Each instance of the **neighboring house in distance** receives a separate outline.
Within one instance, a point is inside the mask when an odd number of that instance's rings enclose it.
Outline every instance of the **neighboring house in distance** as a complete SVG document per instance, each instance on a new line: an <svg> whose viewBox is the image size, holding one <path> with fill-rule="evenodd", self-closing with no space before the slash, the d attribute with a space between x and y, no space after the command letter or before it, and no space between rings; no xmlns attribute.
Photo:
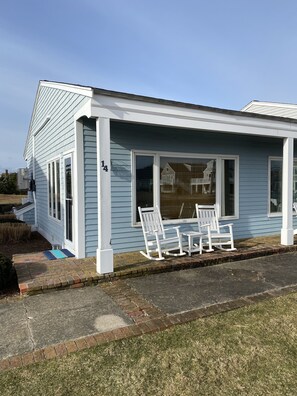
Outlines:
<svg viewBox="0 0 297 396"><path fill-rule="evenodd" d="M287 118L214 108L71 84L41 81L38 88L24 153L31 181L31 209L35 228L53 244L67 248L80 258L97 255L97 272L104 273L113 272L113 253L140 250L145 246L137 212L137 206L159 205L165 223L181 226L181 231L197 230L197 226L192 215L195 203L217 203L222 222L234 222L234 238L241 238L281 233L281 242L285 245L293 244L292 204L293 188L293 153L294 139L297 135L297 121ZM170 188L175 194L170 194L163 189L162 173L168 163L168 176L172 174ZM177 162L184 170L178 178L174 175ZM282 171L286 176L282 183Z"/></svg>
<svg viewBox="0 0 297 396"><path fill-rule="evenodd" d="M24 191L29 189L29 170L26 168L19 168L17 171L17 184L18 190Z"/></svg>

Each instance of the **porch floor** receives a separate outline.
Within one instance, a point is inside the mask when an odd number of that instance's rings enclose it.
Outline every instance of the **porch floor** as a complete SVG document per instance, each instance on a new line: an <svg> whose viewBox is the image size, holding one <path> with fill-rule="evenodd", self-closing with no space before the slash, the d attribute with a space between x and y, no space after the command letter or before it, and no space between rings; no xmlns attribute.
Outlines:
<svg viewBox="0 0 297 396"><path fill-rule="evenodd" d="M21 295L27 295L48 292L52 290L70 288L75 288L113 280L124 277L129 278L147 274L165 272L212 265L233 261L242 260L293 251L297 251L297 242L292 246L284 246L280 245L280 236L272 236L270 237L260 237L234 241L238 251L232 252L217 251L210 253L196 254L190 257L186 256L180 257L169 257L162 261L151 261L147 259L138 252L115 254L114 259L114 273L101 275L96 272L96 261L95 257L83 259L75 259L71 258L60 260L48 260L42 252L27 254L17 254L13 256L13 260L17 275L20 292Z"/></svg>

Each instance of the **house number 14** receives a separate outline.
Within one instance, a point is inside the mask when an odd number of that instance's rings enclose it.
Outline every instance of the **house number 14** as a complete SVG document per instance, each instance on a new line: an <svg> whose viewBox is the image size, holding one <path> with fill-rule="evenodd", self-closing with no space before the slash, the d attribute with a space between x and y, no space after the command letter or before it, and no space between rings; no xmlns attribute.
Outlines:
<svg viewBox="0 0 297 396"><path fill-rule="evenodd" d="M101 161L101 165L102 169L106 172L108 172L108 167L109 166L105 165L104 161Z"/></svg>

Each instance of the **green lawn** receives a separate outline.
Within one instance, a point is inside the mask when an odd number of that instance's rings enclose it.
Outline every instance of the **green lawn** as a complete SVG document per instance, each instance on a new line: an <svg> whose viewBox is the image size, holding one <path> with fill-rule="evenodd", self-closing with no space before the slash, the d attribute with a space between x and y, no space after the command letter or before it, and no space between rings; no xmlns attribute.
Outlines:
<svg viewBox="0 0 297 396"><path fill-rule="evenodd" d="M0 374L0 396L9 395L118 395L160 395L165 396L208 395L212 396L225 395L276 395L297 395L297 292L286 296L270 300L234 311L195 321L188 324L175 327L163 332L115 342L73 354L63 358Z"/></svg>

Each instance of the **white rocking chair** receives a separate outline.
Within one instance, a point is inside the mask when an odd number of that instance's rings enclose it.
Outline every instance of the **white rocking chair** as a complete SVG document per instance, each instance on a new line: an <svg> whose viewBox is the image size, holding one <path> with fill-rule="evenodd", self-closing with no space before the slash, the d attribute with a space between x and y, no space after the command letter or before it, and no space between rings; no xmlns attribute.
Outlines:
<svg viewBox="0 0 297 396"><path fill-rule="evenodd" d="M146 252L141 251L140 253L146 257L151 260L164 260L162 253L169 255L176 256L182 256L186 254L183 250L182 243L182 236L179 230L179 227L172 227L164 229L160 212L158 206L154 207L144 208L138 207L138 209L140 218L145 242ZM165 233L170 230L174 230L176 235L172 236L167 236ZM150 254L153 252L157 252L159 257L154 257ZM173 253L173 251L177 251L178 249L179 253Z"/></svg>
<svg viewBox="0 0 297 396"><path fill-rule="evenodd" d="M196 204L196 210L199 232L203 233L202 241L207 240L208 247L207 252L211 252L214 251L213 246L226 251L233 251L237 250L234 246L233 231L232 224L219 225L218 214L216 205L200 205ZM230 246L229 248L225 248L224 246Z"/></svg>

